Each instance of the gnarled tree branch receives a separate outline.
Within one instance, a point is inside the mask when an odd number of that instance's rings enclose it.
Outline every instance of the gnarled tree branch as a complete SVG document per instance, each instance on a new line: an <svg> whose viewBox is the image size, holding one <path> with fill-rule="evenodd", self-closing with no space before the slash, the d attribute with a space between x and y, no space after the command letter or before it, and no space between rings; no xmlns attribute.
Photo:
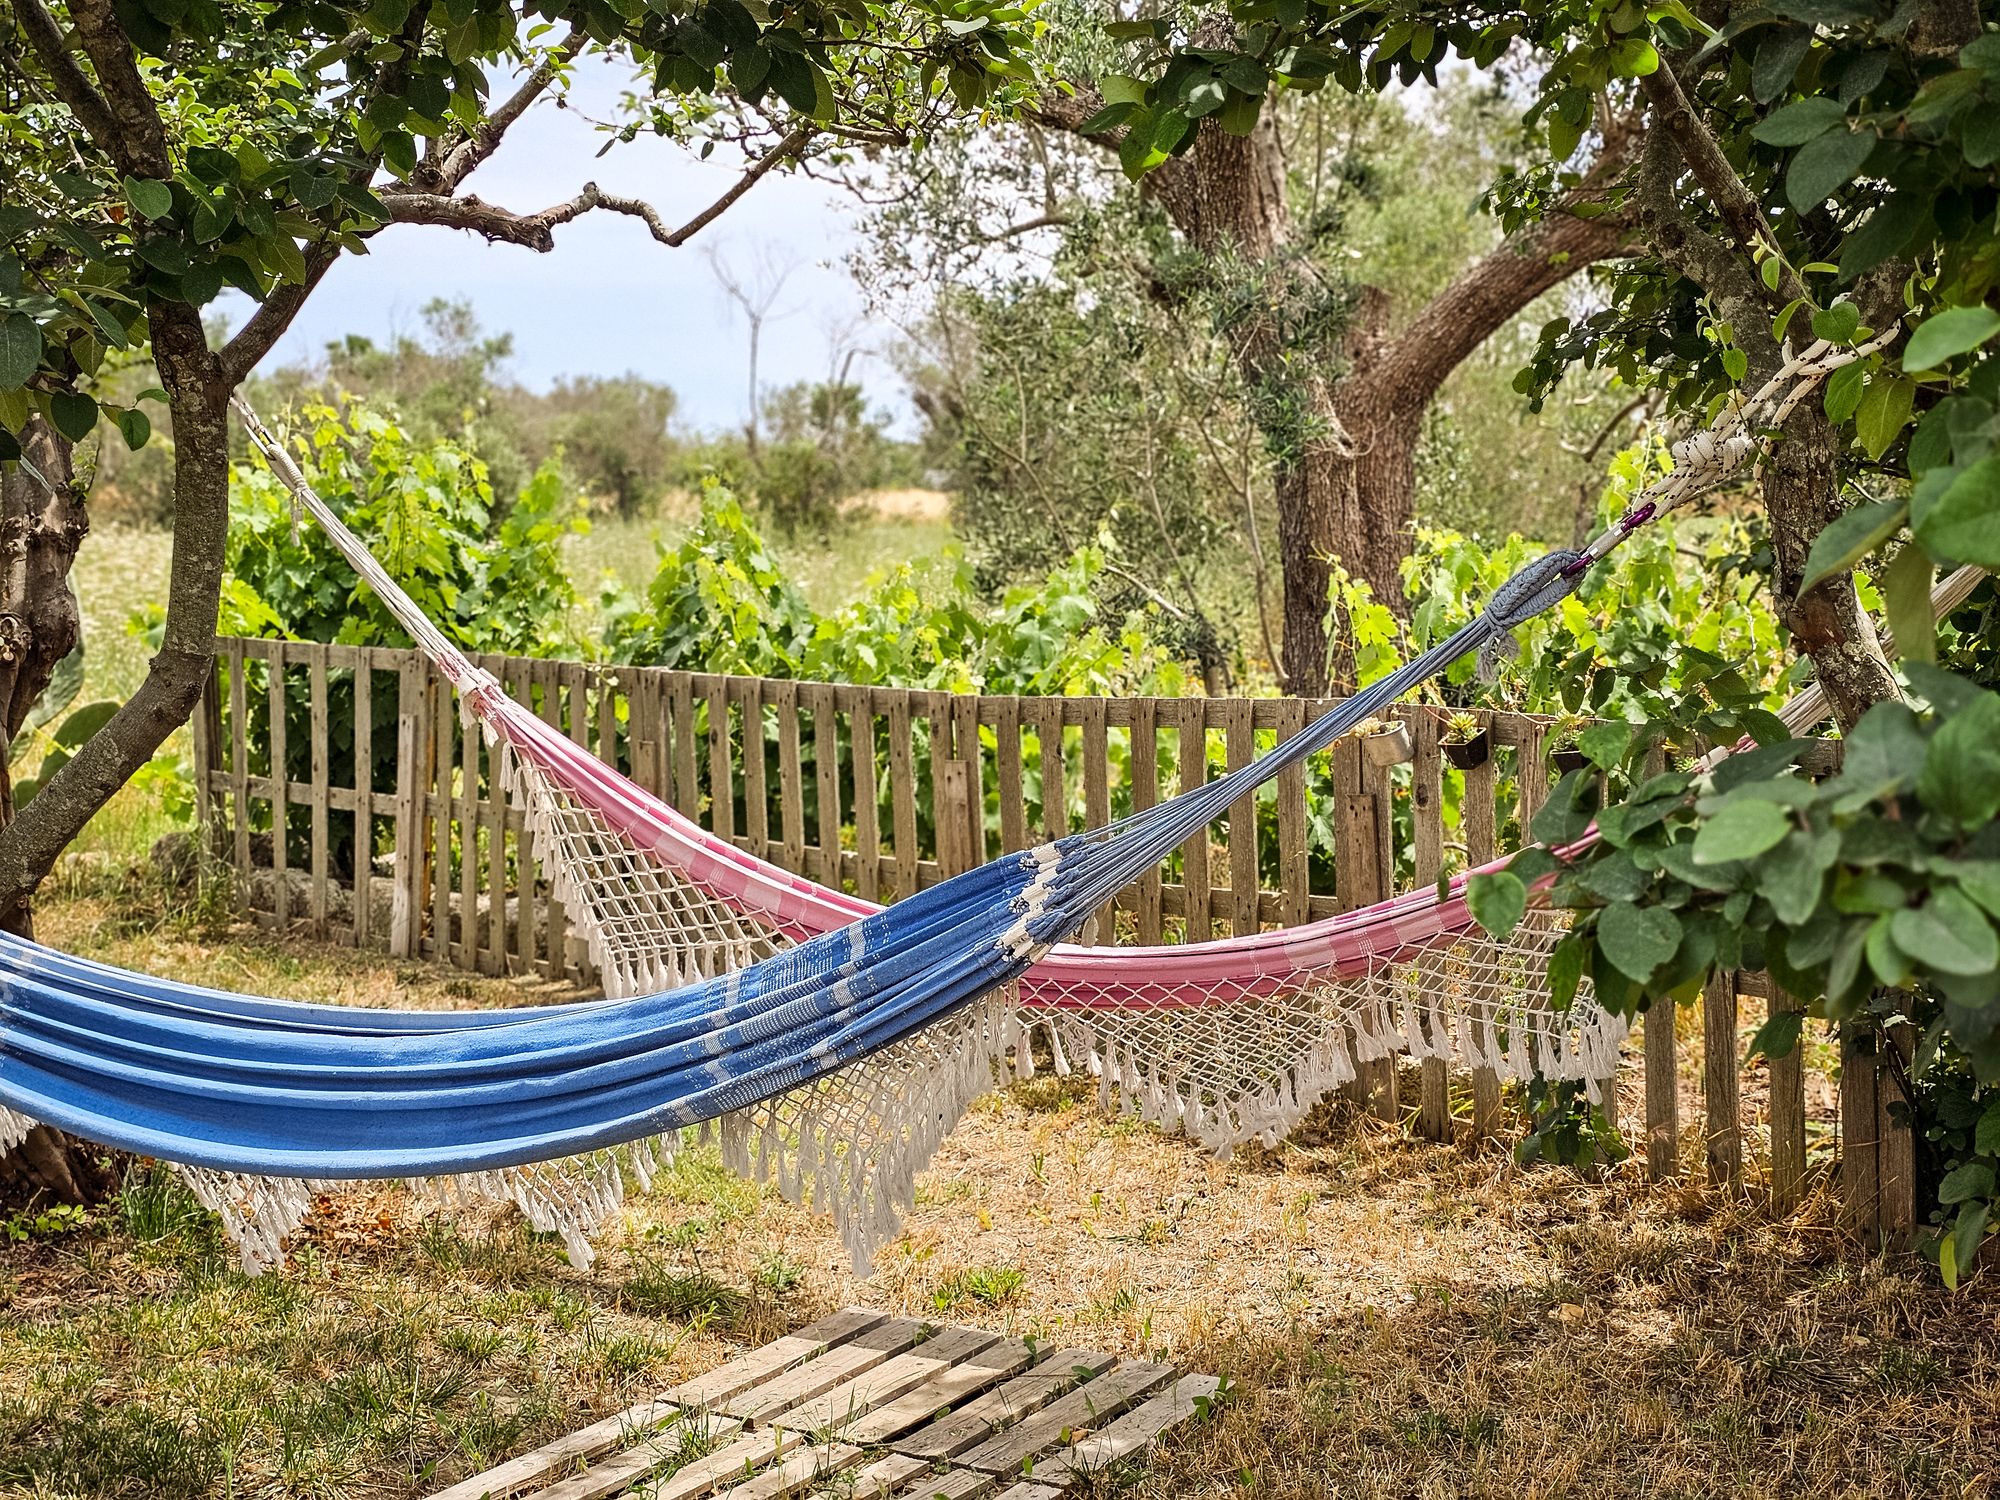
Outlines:
<svg viewBox="0 0 2000 1500"><path fill-rule="evenodd" d="M109 0L71 0L70 11L80 40L95 69L105 105L116 127L109 147L120 170L136 177L164 180L173 174L165 129L155 103L138 70L132 45L116 18Z"/></svg>
<svg viewBox="0 0 2000 1500"><path fill-rule="evenodd" d="M497 150L507 131L545 91L547 87L580 48L584 38L574 29L560 47L546 56L508 99L486 116L464 141L453 148L442 164L420 184L430 192L454 194L465 178Z"/></svg>
<svg viewBox="0 0 2000 1500"><path fill-rule="evenodd" d="M787 136L743 173L737 182L706 209L678 228L670 228L652 205L640 199L607 193L591 182L574 198L531 214L520 214L471 196L462 197L414 191L385 191L381 196L394 222L441 226L480 234L490 242L515 244L544 254L554 249L553 229L597 208L642 219L657 242L677 249L729 208L781 161L800 152L816 132L810 127L801 127Z"/></svg>
<svg viewBox="0 0 2000 1500"><path fill-rule="evenodd" d="M1655 127L1663 128L1722 219L1739 248L1747 254L1755 250L1777 252L1760 205L1723 154L1721 147L1688 99L1669 63L1663 59L1656 70L1640 79L1641 88L1654 108ZM1773 305L1782 306L1807 293L1795 273L1782 262L1778 286L1768 293L1756 282L1758 299L1775 298Z"/></svg>
<svg viewBox="0 0 2000 1500"><path fill-rule="evenodd" d="M43 66L47 69L51 86L97 144L116 157L119 132L105 101L70 55L59 27L39 0L16 0L14 12Z"/></svg>

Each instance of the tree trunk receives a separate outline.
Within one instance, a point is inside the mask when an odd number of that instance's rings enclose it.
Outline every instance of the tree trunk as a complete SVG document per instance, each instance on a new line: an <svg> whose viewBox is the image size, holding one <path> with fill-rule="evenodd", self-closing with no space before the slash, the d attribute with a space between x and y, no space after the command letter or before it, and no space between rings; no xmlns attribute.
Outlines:
<svg viewBox="0 0 2000 1500"><path fill-rule="evenodd" d="M0 734L0 829L14 819L13 780L5 752L60 662L75 647L81 624L68 580L71 564L89 524L73 469L73 446L36 414L19 435L24 461L0 476ZM98 1164L103 1151L42 1124L0 1160L0 1196L27 1206L46 1201L73 1203L93 1202L107 1194L116 1179ZM0 912L0 929L24 938L35 937L28 894L20 892Z"/></svg>
<svg viewBox="0 0 2000 1500"><path fill-rule="evenodd" d="M1883 652L1873 623L1860 602L1851 571L1826 579L1802 595L1798 588L1813 541L1844 509L1835 467L1837 442L1817 399L1802 403L1785 427L1785 440L1776 446L1764 470L1763 495L1771 523L1775 565L1772 589L1780 617L1793 634L1795 646L1809 656L1844 733L1875 703L1900 697L1900 691Z"/></svg>
<svg viewBox="0 0 2000 1500"><path fill-rule="evenodd" d="M26 901L86 823L190 715L212 670L228 514L227 403L231 387L216 356L208 349L197 312L181 303L154 303L150 310L156 364L171 405L175 438L175 534L162 647L137 691L112 719L39 789L33 801L0 831L0 911L13 911Z"/></svg>
<svg viewBox="0 0 2000 1500"><path fill-rule="evenodd" d="M117 1188L119 1177L115 1156L103 1148L62 1133L46 1125L37 1125L13 1150L0 1158L0 1206L34 1208L53 1203L91 1204L105 1200Z"/></svg>
<svg viewBox="0 0 2000 1500"><path fill-rule="evenodd" d="M72 445L36 414L19 434L24 460L0 478L0 730L9 746L63 658L74 649L80 632L78 608L67 579L76 553L89 524L74 474ZM34 937L27 895L21 892L0 909L0 929L25 938ZM13 785L4 745L0 745L0 829L14 819Z"/></svg>
<svg viewBox="0 0 2000 1500"><path fill-rule="evenodd" d="M1404 612L1400 564L1409 551L1414 497L1414 453L1424 410L1451 371L1529 302L1592 262L1620 252L1630 230L1621 214L1577 219L1567 209L1584 201L1598 202L1632 159L1638 135L1625 129L1607 141L1596 168L1548 219L1511 237L1433 299L1399 337L1386 336L1390 300L1377 289L1364 288L1341 348L1294 348L1283 328L1287 301L1328 294L1320 270L1299 248L1286 194L1286 166L1273 117L1267 111L1250 136L1234 137L1206 118L1191 151L1156 168L1142 183L1192 245L1212 257L1223 275L1233 260L1249 264L1267 315L1231 332L1233 354L1272 452L1284 592L1281 686L1296 696L1351 690L1351 648L1343 637L1330 654L1327 624L1333 563L1368 584L1377 601ZM1079 89L1073 96L1047 95L1034 113L1041 123L1073 132L1103 105L1095 90ZM1115 149L1124 134L1116 129L1088 139Z"/></svg>

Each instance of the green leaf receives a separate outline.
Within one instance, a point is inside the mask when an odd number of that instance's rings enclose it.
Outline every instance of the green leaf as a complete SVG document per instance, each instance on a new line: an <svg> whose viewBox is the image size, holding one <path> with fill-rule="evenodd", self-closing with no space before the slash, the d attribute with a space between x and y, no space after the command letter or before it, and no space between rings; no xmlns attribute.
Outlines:
<svg viewBox="0 0 2000 1500"><path fill-rule="evenodd" d="M1153 150L1153 136L1159 124L1159 112L1141 108L1128 120L1126 137L1119 147L1120 166L1130 180L1137 181L1155 161ZM1160 153L1158 159L1164 160L1164 153Z"/></svg>
<svg viewBox="0 0 2000 1500"><path fill-rule="evenodd" d="M50 397L50 417L57 431L73 442L82 442L95 428L98 418L98 407L96 401L88 395L65 391L54 391Z"/></svg>
<svg viewBox="0 0 2000 1500"><path fill-rule="evenodd" d="M1723 761L1711 774L1712 787L1717 794L1725 793L1752 781L1766 779L1795 762L1810 748L1813 742L1806 739L1792 739L1781 744L1761 746L1756 750L1734 754Z"/></svg>
<svg viewBox="0 0 2000 1500"><path fill-rule="evenodd" d="M122 182L126 198L133 210L148 220L160 220L172 213L173 202L171 189L166 182L148 179L139 179L128 176Z"/></svg>
<svg viewBox="0 0 2000 1500"><path fill-rule="evenodd" d="M1467 882L1465 895L1468 910L1481 927L1496 939L1505 938L1513 932L1525 914L1527 892L1522 880L1505 870L1473 875Z"/></svg>
<svg viewBox="0 0 2000 1500"><path fill-rule="evenodd" d="M1941 715L1947 718L1969 709L1990 693L1968 678L1929 664L1913 662L1907 665L1906 671L1911 687Z"/></svg>
<svg viewBox="0 0 2000 1500"><path fill-rule="evenodd" d="M266 267L293 284L303 284L306 277L305 261L296 243L288 234L280 233L258 241L259 254Z"/></svg>
<svg viewBox="0 0 2000 1500"><path fill-rule="evenodd" d="M1672 912L1663 907L1619 904L1605 908L1599 918L1596 933L1597 947L1620 972L1642 985L1659 966L1672 958L1682 942L1682 925Z"/></svg>
<svg viewBox="0 0 2000 1500"><path fill-rule="evenodd" d="M168 236L161 236L146 239L137 248L138 255L147 265L168 275L177 277L186 273L191 267L191 261L186 249L179 240Z"/></svg>
<svg viewBox="0 0 2000 1500"><path fill-rule="evenodd" d="M1809 25L1789 25L1764 33L1756 49L1751 72L1752 95L1759 103L1767 103L1782 96L1788 89L1811 44L1814 29Z"/></svg>
<svg viewBox="0 0 2000 1500"><path fill-rule="evenodd" d="M2000 959L2000 943L1985 913L1961 892L1948 886L1935 890L1930 900L1921 907L1905 907L1893 913L1891 931L1899 947L1931 968L1947 974L1972 975L1988 973Z"/></svg>
<svg viewBox="0 0 2000 1500"><path fill-rule="evenodd" d="M1962 1207L1957 1217L1953 1234L1941 1247L1941 1269L1944 1251L1949 1250L1954 1262L1954 1270L1959 1266L1971 1266L1977 1256L1989 1211L1989 1204L1985 1201L1971 1201Z"/></svg>
<svg viewBox="0 0 2000 1500"><path fill-rule="evenodd" d="M1948 1204L1963 1202L1969 1199L1989 1200L1994 1196L1995 1176L1993 1167L1986 1163L1976 1161L1963 1165L1946 1175L1938 1188L1939 1201Z"/></svg>
<svg viewBox="0 0 2000 1500"><path fill-rule="evenodd" d="M1925 480L1925 488L1948 476L1950 480L1943 493L1925 506L1921 515L1913 517L1915 536L1936 556L1987 567L2000 566L2000 454L1985 458L1952 476L1947 470L1936 470Z"/></svg>
<svg viewBox="0 0 2000 1500"><path fill-rule="evenodd" d="M1607 903L1636 900L1652 881L1650 875L1638 867L1628 855L1615 851L1607 854L1600 851L1597 857L1582 865L1576 878L1576 884Z"/></svg>
<svg viewBox="0 0 2000 1500"><path fill-rule="evenodd" d="M1660 63L1658 53L1650 41L1639 35L1618 39L1609 50L1612 78L1647 77L1657 71Z"/></svg>
<svg viewBox="0 0 2000 1500"><path fill-rule="evenodd" d="M1875 550L1902 526L1908 510L1907 499L1879 501L1851 508L1823 529L1812 545L1799 592L1804 592L1825 578L1849 571L1864 557Z"/></svg>
<svg viewBox="0 0 2000 1500"><path fill-rule="evenodd" d="M221 268L213 262L196 262L181 279L181 288L183 300L196 307L204 305L218 295L224 280Z"/></svg>
<svg viewBox="0 0 2000 1500"><path fill-rule="evenodd" d="M303 207L315 211L329 206L336 199L338 183L331 175L318 172L308 163L301 162L294 165L290 178L290 186L293 196ZM201 238L198 230L196 238Z"/></svg>
<svg viewBox="0 0 2000 1500"><path fill-rule="evenodd" d="M1631 745L1633 730L1630 724L1616 721L1594 725L1577 736L1577 746L1594 764L1607 771L1616 769L1622 762Z"/></svg>
<svg viewBox="0 0 2000 1500"><path fill-rule="evenodd" d="M1842 301L1812 315L1811 326L1815 338L1842 345L1849 343L1859 326L1859 309L1850 301Z"/></svg>
<svg viewBox="0 0 2000 1500"><path fill-rule="evenodd" d="M29 315L16 311L0 320L0 391L18 390L33 376L40 363L43 341L39 325Z"/></svg>
<svg viewBox="0 0 2000 1500"><path fill-rule="evenodd" d="M1530 832L1535 840L1552 848L1562 847L1582 836L1589 826L1597 810L1598 798L1595 776L1575 770L1563 776L1531 821Z"/></svg>
<svg viewBox="0 0 2000 1500"><path fill-rule="evenodd" d="M1910 376L1890 376L1885 372L1878 372L1869 382L1856 411L1856 432L1862 448L1871 461L1879 460L1903 429L1911 414L1916 385Z"/></svg>
<svg viewBox="0 0 2000 1500"><path fill-rule="evenodd" d="M1820 95L1799 100L1780 108L1754 126L1750 132L1753 138L1765 144L1783 147L1800 146L1832 129L1842 121L1846 109L1835 100Z"/></svg>
<svg viewBox="0 0 2000 1500"><path fill-rule="evenodd" d="M1970 706L1950 716L1931 738L1917 785L1918 795L1928 808L1956 820L1962 827L1975 828L1990 822L2000 810L2000 697L1983 691Z"/></svg>
<svg viewBox="0 0 2000 1500"><path fill-rule="evenodd" d="M105 341L116 349L123 350L129 348L129 340L123 328L109 310L94 300L85 299L85 306L93 320L104 335Z"/></svg>
<svg viewBox="0 0 2000 1500"><path fill-rule="evenodd" d="M150 438L152 427L150 420L144 413L134 409L128 409L118 414L117 424L129 450L136 451L144 447Z"/></svg>
<svg viewBox="0 0 2000 1500"><path fill-rule="evenodd" d="M1087 135L1105 132L1123 124L1137 107L1129 103L1109 105L1092 116L1077 129L1079 134Z"/></svg>
<svg viewBox="0 0 2000 1500"><path fill-rule="evenodd" d="M1912 971L1912 963L1908 956L1895 942L1891 933L1892 914L1885 913L1875 919L1868 932L1866 946L1869 965L1880 983L1890 986L1900 986L1907 982Z"/></svg>
<svg viewBox="0 0 2000 1500"><path fill-rule="evenodd" d="M1746 1062L1759 1056L1772 1060L1783 1059L1792 1053L1801 1034L1805 1017L1802 1011L1788 1009L1772 1010L1765 1022L1754 1035L1749 1046Z"/></svg>
<svg viewBox="0 0 2000 1500"><path fill-rule="evenodd" d="M1818 834L1797 830L1762 856L1756 867L1758 890L1770 903L1779 921L1793 927L1806 922L1821 898L1825 874L1837 862L1842 837L1837 829Z"/></svg>
<svg viewBox="0 0 2000 1500"><path fill-rule="evenodd" d="M1884 600L1896 651L1900 657L1932 662L1936 660L1936 629L1931 607L1932 562L1921 545L1905 545L1877 581Z"/></svg>
<svg viewBox="0 0 2000 1500"><path fill-rule="evenodd" d="M1974 1139L1974 1148L1979 1154L1989 1156L2000 1156L2000 1099L1987 1107L1977 1126Z"/></svg>
<svg viewBox="0 0 2000 1500"><path fill-rule="evenodd" d="M1572 932L1564 937L1550 954L1547 965L1547 975L1550 986L1552 1004L1556 1010L1565 1010L1572 1004L1589 957L1586 940L1582 934Z"/></svg>
<svg viewBox="0 0 2000 1500"><path fill-rule="evenodd" d="M1819 136L1802 146L1793 158L1786 175L1786 192L1791 205L1802 214L1816 208L1854 177L1876 145L1877 137L1871 132L1854 132L1835 130Z"/></svg>
<svg viewBox="0 0 2000 1500"><path fill-rule="evenodd" d="M1260 116L1263 99L1262 95L1233 93L1215 117L1221 128L1228 134L1240 137L1248 136L1254 130Z"/></svg>
<svg viewBox="0 0 2000 1500"><path fill-rule="evenodd" d="M1734 860L1754 858L1781 842L1794 828L1792 820L1784 808L1773 802L1761 800L1744 800L1727 804L1704 824L1695 838L1693 857L1697 864L1714 865Z"/></svg>
<svg viewBox="0 0 2000 1500"><path fill-rule="evenodd" d="M1124 103L1142 107L1147 101L1148 85L1140 79L1119 75L1108 75L1099 80L1099 91L1108 105Z"/></svg>
<svg viewBox="0 0 2000 1500"><path fill-rule="evenodd" d="M2000 312L1982 305L1949 308L1932 316L1914 331L1903 353L1903 368L1910 371L1933 369L1951 358L1976 348L2000 332Z"/></svg>
<svg viewBox="0 0 2000 1500"><path fill-rule="evenodd" d="M74 709L54 733L54 741L57 746L70 750L78 749L101 730L123 706L116 700L97 700Z"/></svg>
<svg viewBox="0 0 2000 1500"><path fill-rule="evenodd" d="M1828 379L1823 396L1823 407L1830 422L1838 426L1852 416L1857 408L1863 392L1864 367L1857 362L1841 367Z"/></svg>

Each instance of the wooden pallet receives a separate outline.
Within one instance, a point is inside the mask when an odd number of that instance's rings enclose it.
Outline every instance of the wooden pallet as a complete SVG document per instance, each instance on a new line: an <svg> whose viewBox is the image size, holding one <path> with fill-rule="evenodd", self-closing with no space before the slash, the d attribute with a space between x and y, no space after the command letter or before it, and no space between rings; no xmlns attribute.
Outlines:
<svg viewBox="0 0 2000 1500"><path fill-rule="evenodd" d="M842 1495L930 1500L1056 1500L1075 1479L1142 1455L1161 1432L1206 1409L1219 1390L1217 1378L1079 1348L1055 1348L974 1328L934 1325L863 1309L846 1309L604 1420L436 1493L429 1500L504 1500L533 1492L533 1500L600 1500L640 1485L651 1500L784 1500L843 1473Z"/></svg>

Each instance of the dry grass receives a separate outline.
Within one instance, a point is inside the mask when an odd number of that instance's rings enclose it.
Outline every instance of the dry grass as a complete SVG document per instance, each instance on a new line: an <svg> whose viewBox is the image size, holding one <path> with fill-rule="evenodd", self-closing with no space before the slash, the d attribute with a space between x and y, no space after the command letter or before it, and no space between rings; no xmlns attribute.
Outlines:
<svg viewBox="0 0 2000 1500"><path fill-rule="evenodd" d="M1415 1143L1381 1126L1327 1113L1285 1148L1216 1163L1190 1142L1097 1114L1088 1090L1046 1076L982 1101L941 1151L903 1235L859 1284L824 1220L724 1174L708 1152L689 1152L653 1194L633 1198L587 1274L505 1214L420 1221L407 1194L333 1205L302 1232L286 1272L252 1284L228 1271L212 1229L198 1223L148 1241L163 1212L102 1212L100 1231L0 1248L0 1493L414 1495L618 1407L836 1305L858 1302L1177 1362L1230 1377L1238 1393L1213 1424L1180 1433L1157 1458L1139 1494L1290 1497L1949 1496L1988 1494L2000 1461L2000 1301L1988 1272L1952 1298L1918 1267L1845 1255L1823 1201L1774 1226L1755 1205L1685 1188L1650 1189L1629 1173L1591 1185L1562 1170L1512 1171L1504 1155ZM556 992L231 931L202 934L126 890L44 907L43 930L65 947L154 972L298 998L444 1006L519 1002Z"/></svg>

